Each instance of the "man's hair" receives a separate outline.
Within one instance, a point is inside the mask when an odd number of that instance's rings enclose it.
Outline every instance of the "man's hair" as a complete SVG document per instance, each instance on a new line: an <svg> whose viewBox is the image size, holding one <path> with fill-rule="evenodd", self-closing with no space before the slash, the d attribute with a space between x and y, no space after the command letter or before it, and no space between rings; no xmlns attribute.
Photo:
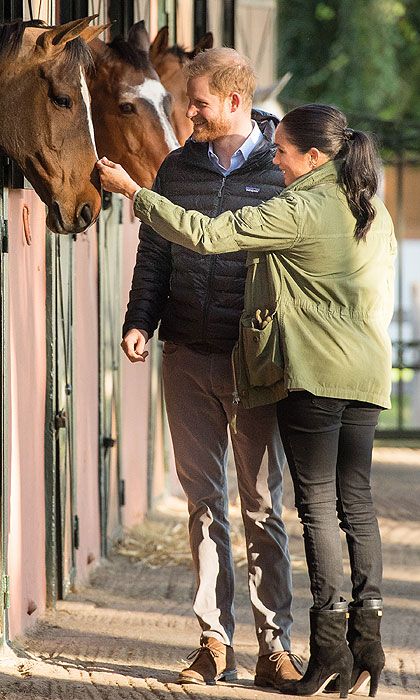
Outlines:
<svg viewBox="0 0 420 700"><path fill-rule="evenodd" d="M184 69L187 80L197 77L208 76L210 91L225 99L231 92L237 92L243 97L245 107L251 106L256 86L257 77L251 62L232 48L223 47L208 49L197 54L192 61L187 64Z"/></svg>

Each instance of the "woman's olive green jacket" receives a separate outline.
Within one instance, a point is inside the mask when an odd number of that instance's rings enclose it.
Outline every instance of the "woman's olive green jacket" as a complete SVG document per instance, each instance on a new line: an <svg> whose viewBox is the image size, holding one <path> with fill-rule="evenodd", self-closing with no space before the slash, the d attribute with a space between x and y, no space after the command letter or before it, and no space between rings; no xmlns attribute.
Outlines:
<svg viewBox="0 0 420 700"><path fill-rule="evenodd" d="M336 179L340 161L330 161L295 181L278 196L258 207L245 207L235 213L227 212L213 219L194 211L187 211L152 192L142 188L136 195L134 205L136 215L168 240L203 254L248 250L246 291L239 340L234 352L235 379L238 398L248 407L276 401L285 397L289 390L304 389L316 395L359 400L390 408L391 368L391 346L387 330L393 311L393 265L396 249L392 220L382 201L376 196L372 202L377 213L365 240L359 242L354 238L355 221Z"/></svg>

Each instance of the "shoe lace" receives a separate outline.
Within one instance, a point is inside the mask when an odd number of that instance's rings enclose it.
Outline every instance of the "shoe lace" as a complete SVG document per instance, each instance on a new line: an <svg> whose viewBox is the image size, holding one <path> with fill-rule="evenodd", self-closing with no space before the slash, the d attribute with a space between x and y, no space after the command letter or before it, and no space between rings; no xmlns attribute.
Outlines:
<svg viewBox="0 0 420 700"><path fill-rule="evenodd" d="M217 658L219 655L221 653L207 646L201 646L194 650L187 655L186 660L194 663L200 656L206 654L204 653L210 654L213 658Z"/></svg>
<svg viewBox="0 0 420 700"><path fill-rule="evenodd" d="M288 651L278 651L273 653L269 656L269 660L276 663L276 673L287 660L291 660L294 665L297 665L297 669L299 670L299 666L302 667L303 665L303 659L298 655Z"/></svg>

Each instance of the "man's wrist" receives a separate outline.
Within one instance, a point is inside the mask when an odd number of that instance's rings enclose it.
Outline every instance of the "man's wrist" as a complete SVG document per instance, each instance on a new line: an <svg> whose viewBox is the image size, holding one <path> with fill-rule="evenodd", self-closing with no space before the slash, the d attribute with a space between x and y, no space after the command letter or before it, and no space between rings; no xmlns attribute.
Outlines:
<svg viewBox="0 0 420 700"><path fill-rule="evenodd" d="M141 191L142 187L140 187L137 183L133 183L133 186L129 188L128 193L127 191L126 196L132 200L134 202L135 197L137 193Z"/></svg>

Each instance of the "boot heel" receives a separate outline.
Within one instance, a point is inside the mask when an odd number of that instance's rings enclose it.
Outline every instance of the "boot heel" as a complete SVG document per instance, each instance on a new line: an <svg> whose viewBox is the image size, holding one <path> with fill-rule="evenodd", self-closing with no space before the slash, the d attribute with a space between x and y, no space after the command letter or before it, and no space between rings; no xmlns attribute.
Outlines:
<svg viewBox="0 0 420 700"><path fill-rule="evenodd" d="M351 694L360 691L370 684L369 697L375 697L378 689L379 679L385 663L385 657L381 642L380 627L382 616L382 599L372 599L353 605L349 611L349 622L347 636L349 646L354 658Z"/></svg>
<svg viewBox="0 0 420 700"><path fill-rule="evenodd" d="M348 671L339 674L338 684L339 686L339 698L347 698L349 692L351 681L351 673Z"/></svg>
<svg viewBox="0 0 420 700"><path fill-rule="evenodd" d="M375 667L377 668L371 670L371 675L369 695L371 697L375 697L377 693L379 682L380 677L383 667L384 666L379 666L381 667Z"/></svg>
<svg viewBox="0 0 420 700"><path fill-rule="evenodd" d="M369 697L375 697L377 693L379 682L380 676L383 669L382 665L373 668L369 670L371 671L365 670L360 672L353 686L350 691L351 693L355 693L362 690L368 686L370 680Z"/></svg>

